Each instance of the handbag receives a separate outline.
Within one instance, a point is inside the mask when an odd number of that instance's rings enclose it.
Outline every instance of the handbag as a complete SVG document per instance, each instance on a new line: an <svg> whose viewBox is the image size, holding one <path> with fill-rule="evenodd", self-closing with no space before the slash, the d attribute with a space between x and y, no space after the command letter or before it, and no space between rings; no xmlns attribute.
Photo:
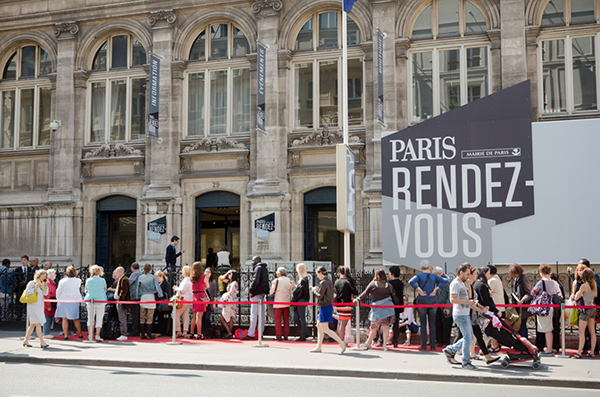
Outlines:
<svg viewBox="0 0 600 397"><path fill-rule="evenodd" d="M516 330L520 329L522 320L520 315L516 308L512 307L507 307L506 306L504 315L506 320L511 327L512 328Z"/></svg>
<svg viewBox="0 0 600 397"><path fill-rule="evenodd" d="M546 290L545 283L546 282L542 281L543 290L540 294L536 295L531 302L531 305L547 305L552 304L552 299ZM528 307L528 312L535 315L544 317L549 315L551 307Z"/></svg>
<svg viewBox="0 0 600 397"><path fill-rule="evenodd" d="M20 302L25 304L26 303L33 303L37 302L38 298L38 294L37 291L34 291L34 293L29 295L26 295L25 292L24 290L20 298Z"/></svg>
<svg viewBox="0 0 600 397"><path fill-rule="evenodd" d="M267 300L269 302L274 302L275 298L275 294L277 290L278 286L278 280L277 280L275 285L275 289L273 293L273 294L268 295ZM267 315L274 318L274 309L273 304L268 304L267 307Z"/></svg>
<svg viewBox="0 0 600 397"><path fill-rule="evenodd" d="M577 308L577 312L578 316L584 315L587 309L583 309ZM582 296L577 302L577 306L585 306L585 303Z"/></svg>
<svg viewBox="0 0 600 397"><path fill-rule="evenodd" d="M167 305L170 307L174 306L172 302L174 297L177 301L176 306L177 311L183 307L183 303L178 303L180 302L184 300L183 296L179 295L177 295L170 298L170 300L171 302Z"/></svg>
<svg viewBox="0 0 600 397"><path fill-rule="evenodd" d="M297 302L301 299L303 294L303 289L304 291L301 281L300 283L296 285L296 286L292 292L292 302Z"/></svg>

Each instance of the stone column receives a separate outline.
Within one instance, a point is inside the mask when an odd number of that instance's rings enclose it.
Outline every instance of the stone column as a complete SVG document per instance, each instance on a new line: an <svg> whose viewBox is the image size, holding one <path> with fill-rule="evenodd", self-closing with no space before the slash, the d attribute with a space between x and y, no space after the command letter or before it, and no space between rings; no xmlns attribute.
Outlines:
<svg viewBox="0 0 600 397"><path fill-rule="evenodd" d="M54 31L57 43L56 87L54 97L54 118L62 123L56 131L51 132L52 136L50 150L51 162L53 166L48 198L48 202L63 202L70 203L76 201L80 198L79 167L79 161L81 156L82 134L75 127L75 86L74 82L75 62L77 51L77 38L79 31L79 25L74 22L56 24Z"/></svg>
<svg viewBox="0 0 600 397"><path fill-rule="evenodd" d="M279 49L278 37L280 29L280 12L283 7L281 0L257 0L252 5L252 9L257 18L257 35L259 42L266 46L266 94L265 131L255 130L251 138L252 159L255 163L252 167L252 179L249 183L247 198L250 203L250 230L244 231L252 235L251 255L260 255L263 260L289 260L290 246L290 203L289 184L287 180L287 138L286 119L282 108L286 101L280 97L288 93L284 90L287 73L284 67L281 74L279 68ZM275 230L269 233L269 241L257 238L254 232L254 221L270 213L275 213Z"/></svg>
<svg viewBox="0 0 600 397"><path fill-rule="evenodd" d="M522 0L500 0L501 14L501 40L502 62L502 88L507 88L521 82L527 80L527 66L526 61L525 12L525 2Z"/></svg>
<svg viewBox="0 0 600 397"><path fill-rule="evenodd" d="M179 182L181 129L178 111L182 99L179 90L174 88L175 83L179 89L182 72L182 65L173 59L173 37L177 17L174 11L169 9L152 12L147 21L152 29L152 53L160 58L159 86L159 138L146 136L146 183L144 187L138 217L142 222L142 241L138 241L138 249L141 253L141 261L152 263L159 266L165 266L164 257L165 247L169 244L171 236L178 235L185 244L186 256L193 253L193 236L181 236L182 224L182 201ZM166 216L166 233L161 235L161 243L148 240L145 233L147 223L163 216Z"/></svg>
<svg viewBox="0 0 600 397"><path fill-rule="evenodd" d="M526 32L527 68L528 78L531 83L531 104L532 112L531 116L532 121L538 121L539 103L538 99L539 97L539 90L543 89L540 84L541 80L538 77L538 44L537 39L539 32L539 26L528 26Z"/></svg>

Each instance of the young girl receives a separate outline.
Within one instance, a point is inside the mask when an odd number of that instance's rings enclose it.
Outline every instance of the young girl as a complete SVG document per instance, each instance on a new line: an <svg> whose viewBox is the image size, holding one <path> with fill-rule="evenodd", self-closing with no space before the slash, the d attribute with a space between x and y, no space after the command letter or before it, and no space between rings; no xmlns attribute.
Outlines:
<svg viewBox="0 0 600 397"><path fill-rule="evenodd" d="M594 357L594 353L597 339L595 329L595 321L596 309L592 308L588 308L583 313L579 312L579 342L578 351L572 358L577 359L581 359L585 341L585 333L587 327L590 331L590 353L587 354L587 357ZM594 306L594 299L598 293L596 284L594 278L594 272L588 268L582 270L582 279L583 283L575 295L575 300L578 301L583 297L583 306Z"/></svg>
<svg viewBox="0 0 600 397"><path fill-rule="evenodd" d="M345 351L346 347L346 343L340 339L336 333L329 329L329 323L333 321L333 308L332 304L333 300L333 283L327 276L327 271L323 266L316 268L316 273L320 283L318 287L313 287L312 290L317 299L318 313L317 325L318 333L318 346L314 349L309 351L313 353L321 353L321 349L322 343L326 334L340 344L342 355Z"/></svg>

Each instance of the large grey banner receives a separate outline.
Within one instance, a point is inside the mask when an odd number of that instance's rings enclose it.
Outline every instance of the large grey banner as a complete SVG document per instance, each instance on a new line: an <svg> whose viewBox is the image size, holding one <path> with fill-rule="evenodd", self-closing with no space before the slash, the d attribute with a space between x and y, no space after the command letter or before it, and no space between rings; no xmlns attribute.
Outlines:
<svg viewBox="0 0 600 397"><path fill-rule="evenodd" d="M258 42L257 49L257 70L258 74L257 79L258 84L257 95L257 128L265 131L265 81L266 77L265 73L266 63L266 47L259 43Z"/></svg>
<svg viewBox="0 0 600 397"><path fill-rule="evenodd" d="M534 215L534 200L530 100L530 85L527 81L401 131L389 135L382 139L383 245L384 264L399 264L416 268L423 258L440 265L447 264L449 269L454 269L464 261L480 265L492 262L492 229L495 225Z"/></svg>
<svg viewBox="0 0 600 397"><path fill-rule="evenodd" d="M157 137L159 136L158 127L159 129L159 85L160 63L160 59L152 53L150 60L149 94L148 115L148 132L150 136Z"/></svg>

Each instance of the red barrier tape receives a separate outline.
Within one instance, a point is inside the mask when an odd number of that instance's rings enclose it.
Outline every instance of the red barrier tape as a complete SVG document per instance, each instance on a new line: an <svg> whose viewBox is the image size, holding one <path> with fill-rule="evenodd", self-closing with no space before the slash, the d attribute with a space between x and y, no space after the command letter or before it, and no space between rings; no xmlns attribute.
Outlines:
<svg viewBox="0 0 600 397"><path fill-rule="evenodd" d="M360 307L377 308L452 308L452 304L409 305L376 305L360 303ZM246 305L258 304L258 301L237 301L233 302L211 301L177 301L177 304L193 304ZM94 301L94 303L114 303L131 305L132 304L168 304L173 302L171 299L164 301ZM305 306L316 306L318 303L310 302L290 302L268 301L263 301L263 304L270 305ZM539 307L545 307L560 308L562 305L555 304L541 305L519 304L498 304L497 307L516 307L520 308ZM89 303L91 300L61 300L45 299L44 302L79 303ZM564 307L567 309L600 309L600 306L586 306L570 305ZM354 303L333 303L332 305L338 307L353 307Z"/></svg>

